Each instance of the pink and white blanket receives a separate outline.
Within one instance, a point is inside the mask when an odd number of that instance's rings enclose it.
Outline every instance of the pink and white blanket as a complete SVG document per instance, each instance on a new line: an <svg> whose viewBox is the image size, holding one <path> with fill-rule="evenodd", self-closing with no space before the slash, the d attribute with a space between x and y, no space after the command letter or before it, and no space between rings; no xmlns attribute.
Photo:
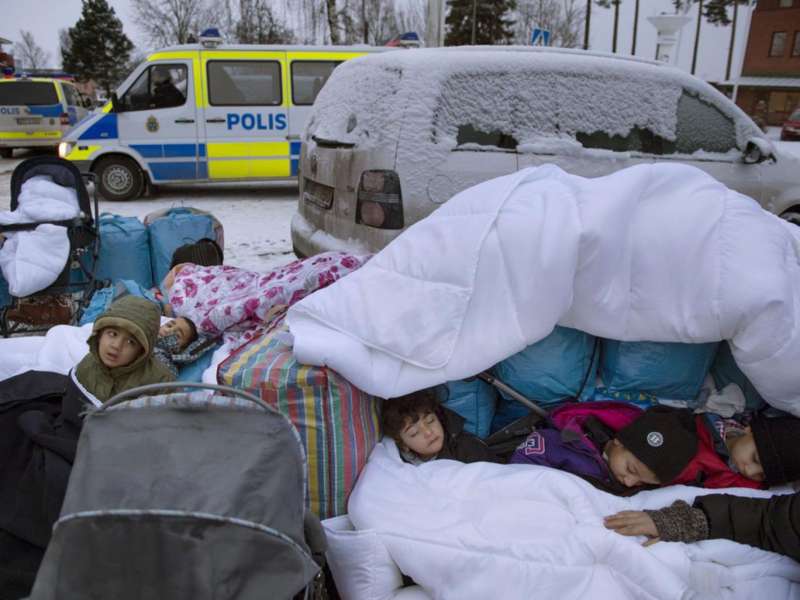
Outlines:
<svg viewBox="0 0 800 600"><path fill-rule="evenodd" d="M289 307L311 293L328 285L362 266L370 256L356 256L338 250L299 260L265 273L258 273L228 265L214 266L186 265L178 273L168 293L168 299L176 315L190 318L201 333L213 336L222 336L226 346L234 343L236 347L256 337L279 315L283 314Z"/></svg>

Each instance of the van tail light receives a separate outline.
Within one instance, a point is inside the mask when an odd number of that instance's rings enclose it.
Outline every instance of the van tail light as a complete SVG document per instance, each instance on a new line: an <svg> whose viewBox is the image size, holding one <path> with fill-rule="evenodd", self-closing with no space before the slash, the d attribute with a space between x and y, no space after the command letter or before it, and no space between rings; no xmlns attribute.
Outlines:
<svg viewBox="0 0 800 600"><path fill-rule="evenodd" d="M64 112L66 113L61 113L60 118L60 124L63 125L69 125L70 121L68 113Z"/></svg>
<svg viewBox="0 0 800 600"><path fill-rule="evenodd" d="M369 170L362 173L359 185L357 199L356 223L382 229L402 229L404 225L401 188L398 174L394 171L388 170Z"/></svg>

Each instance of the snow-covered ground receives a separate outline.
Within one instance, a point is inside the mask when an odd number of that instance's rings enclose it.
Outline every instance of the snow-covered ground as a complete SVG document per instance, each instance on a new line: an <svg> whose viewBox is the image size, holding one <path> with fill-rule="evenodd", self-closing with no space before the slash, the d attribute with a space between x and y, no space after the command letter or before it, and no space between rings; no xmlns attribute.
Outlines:
<svg viewBox="0 0 800 600"><path fill-rule="evenodd" d="M261 183L257 184L220 184L208 185L160 186L157 196L128 202L100 202L100 212L110 212L126 216L135 216L143 220L148 213L168 207L184 206L197 208L211 213L222 223L225 234L225 263L260 272L288 263L295 259L292 249L289 229L291 218L296 209L298 192L296 184L284 183ZM8 210L10 206L10 182L14 167L24 159L36 155L32 152L16 151L14 160L0 160L0 210Z"/></svg>

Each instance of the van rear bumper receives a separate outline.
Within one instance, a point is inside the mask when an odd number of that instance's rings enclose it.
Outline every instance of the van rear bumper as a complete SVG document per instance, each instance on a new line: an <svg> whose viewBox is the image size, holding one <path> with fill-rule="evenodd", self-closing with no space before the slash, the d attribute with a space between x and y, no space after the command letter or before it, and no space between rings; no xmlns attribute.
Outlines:
<svg viewBox="0 0 800 600"><path fill-rule="evenodd" d="M370 254L371 250L364 244L355 240L342 240L314 226L297 211L293 216L291 223L291 235L293 247L296 254L306 257L329 251L344 251L358 255Z"/></svg>
<svg viewBox="0 0 800 600"><path fill-rule="evenodd" d="M60 142L60 138L40 138L22 137L18 138L0 137L0 147L13 148L36 148L47 147L56 148Z"/></svg>

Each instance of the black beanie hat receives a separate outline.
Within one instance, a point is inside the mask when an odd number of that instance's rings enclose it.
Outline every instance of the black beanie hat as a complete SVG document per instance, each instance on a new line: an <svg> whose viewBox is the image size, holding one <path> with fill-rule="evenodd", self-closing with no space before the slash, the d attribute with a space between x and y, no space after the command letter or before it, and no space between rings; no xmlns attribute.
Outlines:
<svg viewBox="0 0 800 600"><path fill-rule="evenodd" d="M766 485L771 486L790 482L800 479L800 419L792 417L780 417L772 418L760 417L753 420L750 425L760 462L764 470Z"/></svg>
<svg viewBox="0 0 800 600"><path fill-rule="evenodd" d="M208 238L203 238L195 242L186 244L179 247L173 252L170 268L182 263L191 263L203 266L210 266L221 265L223 262L223 252L219 245L215 240Z"/></svg>
<svg viewBox="0 0 800 600"><path fill-rule="evenodd" d="M652 470L662 484L667 484L674 480L686 467L696 454L698 449L698 440L694 417L690 410L662 406L656 406L649 409L629 425L618 431L616 437L630 452Z"/></svg>

